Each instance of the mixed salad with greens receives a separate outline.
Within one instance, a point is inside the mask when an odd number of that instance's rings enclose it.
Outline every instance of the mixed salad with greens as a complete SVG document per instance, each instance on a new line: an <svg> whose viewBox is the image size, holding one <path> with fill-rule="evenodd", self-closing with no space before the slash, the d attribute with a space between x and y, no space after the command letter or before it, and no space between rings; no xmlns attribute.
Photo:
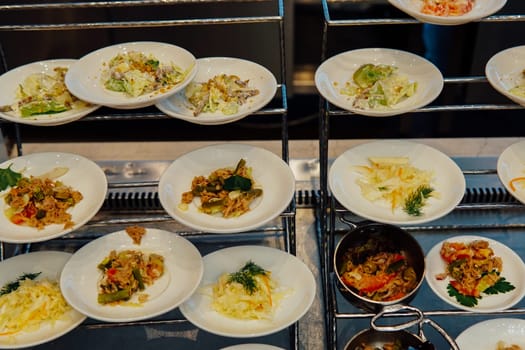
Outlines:
<svg viewBox="0 0 525 350"><path fill-rule="evenodd" d="M137 97L145 94L169 89L183 81L191 68L185 70L171 62L163 64L151 54L147 55L141 52L133 51L123 53L119 53L107 63L107 68L102 73L101 79L106 89L113 91L124 93L131 97Z"/></svg>
<svg viewBox="0 0 525 350"><path fill-rule="evenodd" d="M23 82L17 86L15 101L12 104L0 107L0 112L13 112L18 116L25 118L37 115L50 114L55 114L75 109L85 108L90 106L89 102L82 101L70 93L66 87L64 79L69 68L63 67L55 67L52 73L37 73L31 74L25 78Z"/></svg>
<svg viewBox="0 0 525 350"><path fill-rule="evenodd" d="M373 64L364 64L357 69L354 73L351 81L347 81L344 86L340 91L341 94L354 97L353 106L359 109L382 109L391 107L399 103L402 99L410 97L415 94L417 87L417 82L410 82L408 77L398 74L398 67L382 64L375 65Z"/></svg>

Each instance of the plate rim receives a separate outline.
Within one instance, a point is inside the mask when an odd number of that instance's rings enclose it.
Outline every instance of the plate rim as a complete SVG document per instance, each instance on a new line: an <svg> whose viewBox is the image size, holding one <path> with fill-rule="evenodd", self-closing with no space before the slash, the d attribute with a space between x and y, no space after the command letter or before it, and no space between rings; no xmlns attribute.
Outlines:
<svg viewBox="0 0 525 350"><path fill-rule="evenodd" d="M459 347L461 343L468 341L469 333L479 330L477 329L482 330L486 328L491 329L494 327L493 324L501 324L501 322L505 323L508 326L513 325L511 324L517 325L519 324L525 330L525 320L514 317L508 316L506 317L501 317L489 319L477 322L473 324L465 329L457 336L455 340Z"/></svg>
<svg viewBox="0 0 525 350"><path fill-rule="evenodd" d="M491 56L488 60L485 65L484 73L490 85L499 93L514 102L523 106L525 106L525 98L511 94L508 90L503 87L500 82L500 78L497 76L499 73L495 66L495 62L515 52L521 53L525 55L525 43L524 45L520 45L509 47L498 52Z"/></svg>
<svg viewBox="0 0 525 350"><path fill-rule="evenodd" d="M295 177L289 165L280 157L274 153L264 148L243 143L231 142L219 143L196 148L182 155L173 161L164 171L160 177L158 186L159 200L165 211L174 219L184 225L197 230L202 230L206 232L224 234L245 232L259 228L265 224L278 217L290 204L295 193ZM230 224L225 227L216 227L201 220L198 223L185 217L188 215L180 214L177 208L171 208L164 194L164 190L169 184L171 174L177 167L178 163L185 161L195 155L210 149L216 149L221 148L232 149L239 153L245 153L248 151L253 150L268 157L274 161L283 171L282 176L286 173L287 179L292 184L287 195L282 197L283 199L279 207L275 206L275 210L263 220L241 226ZM236 219L234 218L223 219L225 220ZM204 174L195 174L195 176ZM210 171L215 170L210 168ZM203 213L201 215L208 215Z"/></svg>
<svg viewBox="0 0 525 350"><path fill-rule="evenodd" d="M461 25L479 20L485 18L494 14L501 10L506 4L507 0L495 0L500 2L495 6L491 3L494 6L489 6L491 10L472 14L472 11L460 16L439 16L427 14L424 14L409 6L404 6L402 0L387 0L390 4L408 15L421 22L437 25L443 25L450 26Z"/></svg>
<svg viewBox="0 0 525 350"><path fill-rule="evenodd" d="M341 205L342 205L348 210L361 217L383 223L397 225L411 225L424 223L436 220L445 216L451 212L460 202L464 195L466 187L466 180L459 166L453 159L443 152L433 147L423 143L405 140L377 140L366 142L350 147L339 155L332 164L328 172L328 186L331 192ZM418 147L424 150L430 151L437 155L440 155L444 160L448 159L451 168L455 170L455 173L458 179L461 179L461 189L454 191L458 193L453 206L451 202L449 211L444 211L437 215L430 216L426 215L411 220L395 219L390 220L379 215L374 215L366 212L366 210L362 210L357 206L350 203L338 189L334 184L337 168L345 159L348 155L356 151L356 149L361 149L373 146L378 145L385 148L392 145L400 145L406 147Z"/></svg>
<svg viewBox="0 0 525 350"><path fill-rule="evenodd" d="M68 89L77 96L81 96L83 100L103 106L116 109L132 109L141 108L154 105L159 100L168 97L182 89L189 84L197 72L196 59L193 53L181 46L166 42L146 40L138 41L131 41L114 44L99 48L87 53L78 59L77 61L68 71L65 77L65 82ZM101 63L106 62L100 57L109 52L113 52L112 57L120 52L128 50L135 46L147 46L155 48L167 48L179 51L185 55L190 59L191 63L188 67L189 71L184 80L165 92L160 92L156 91L128 99L122 98L117 98L113 101L103 98L99 98L98 94L93 99L93 94L86 96L82 96L85 82L81 84L83 88L77 89L78 82L74 82L77 80L82 82L82 79L77 79L78 76L85 76L86 74L80 74L80 70L79 66L87 60L93 59L100 61L97 66L88 72L98 72L101 68ZM98 76L101 74L97 73L94 75ZM146 51L141 49L141 53Z"/></svg>
<svg viewBox="0 0 525 350"><path fill-rule="evenodd" d="M175 303L171 303L170 307L153 311L132 317L107 317L91 312L91 308L88 304L88 310L71 302L71 298L74 293L70 293L70 288L66 282L71 265L75 263L79 256L103 244L107 241L116 237L119 239L129 238L129 242L125 244L121 242L118 249L122 249L123 246L131 246L139 250L140 245L135 245L124 229L109 233L89 242L76 251L65 265L60 277L60 283L62 292L64 297L73 308L93 319L105 322L131 322L150 319L167 313L177 308L197 290L204 271L204 266L202 256L197 248L192 242L176 233L162 229L146 227L147 235L155 235L155 239L161 236L165 237L170 236L170 238L176 240L177 244L181 244L185 245L185 249L191 249L193 254L200 257L198 270L194 271L196 277L194 285L187 291L186 295ZM106 247L106 256L113 247ZM175 282L170 279L170 284Z"/></svg>
<svg viewBox="0 0 525 350"><path fill-rule="evenodd" d="M215 62L237 62L246 65L250 65L265 73L265 77L268 78L269 86L273 91L273 95L268 95L268 97L257 104L257 108L250 108L245 111L231 115L221 115L207 118L214 120L205 119L205 120L178 112L170 107L172 100L176 98L181 99L180 95L184 92L185 88L170 96L157 102L155 105L160 111L173 118L184 120L191 123L203 125L220 125L234 122L242 119L258 111L266 106L275 96L278 86L276 77L268 68L254 61L240 58L225 56L212 56L195 59L198 69L196 76L191 80L194 81L201 71L201 63L206 62L208 66Z"/></svg>
<svg viewBox="0 0 525 350"><path fill-rule="evenodd" d="M442 92L444 85L444 78L437 66L427 59L417 54L408 51L385 47L366 47L362 48L353 49L338 53L328 58L319 65L316 70L314 76L314 82L317 90L322 97L332 104L346 111L369 117L388 117L400 115L412 112L433 102ZM432 74L436 76L436 80L431 82L436 85L435 89L429 89L433 91L429 96L428 101L423 99L416 103L404 108L390 108L382 110L352 108L347 103L343 103L340 98L334 97L323 88L323 83L322 74L326 72L326 68L338 61L342 60L348 56L354 56L358 57L364 53L385 54L389 54L396 57L401 57L414 60L428 67Z"/></svg>
<svg viewBox="0 0 525 350"><path fill-rule="evenodd" d="M510 256L516 260L521 262L520 267L525 276L525 263L517 253L505 244L495 239L478 235L466 234L468 235L458 235L444 239L437 243L429 249L425 257L427 264L427 269L425 275L425 279L429 287L438 298L447 303L447 304L456 308L481 314L485 314L502 311L510 308L521 301L525 295L525 282L522 286L520 291L516 285L515 293L518 293L516 299L513 304L506 305L502 307L493 307L482 309L475 307L468 307L460 304L451 298L448 298L437 290L437 284L435 280L435 276L430 276L431 272L430 264L428 262L431 258L440 259L439 252L440 246L446 241L457 241L464 242L476 240L487 240L491 246L497 246L501 249L505 250L507 256ZM444 279L439 282L446 282Z"/></svg>
<svg viewBox="0 0 525 350"><path fill-rule="evenodd" d="M197 295L195 294L180 306L180 311L186 319L197 327L213 334L235 338L251 338L273 334L282 330L301 319L310 309L315 299L317 292L317 284L312 271L303 261L296 256L281 249L268 246L245 244L247 245L232 246L216 250L204 256L203 257L204 267L206 276L206 264L207 260L213 259L219 256L227 254L231 257L237 255L242 256L248 251L252 251L257 250L262 252L266 252L284 257L289 261L291 261L303 270L304 274L310 280L313 291L307 306L303 310L300 314L296 315L295 321L286 323L272 329L257 332L243 333L242 334L229 332L223 332L215 330L198 322L191 316L193 312L188 309L188 303ZM198 288L204 287L202 283L206 283L204 276Z"/></svg>
<svg viewBox="0 0 525 350"><path fill-rule="evenodd" d="M498 177L500 181L509 193L517 200L523 204L525 204L525 193L521 194L519 192L511 190L509 183L510 179L507 179L507 174L504 170L504 165L505 163L509 164L509 160L505 159L513 153L515 149L520 147L525 150L525 140L521 140L510 145L503 150L498 157L496 166L497 172ZM523 170L523 176L525 176L525 159L524 157Z"/></svg>
<svg viewBox="0 0 525 350"><path fill-rule="evenodd" d="M7 112L0 112L0 118L13 122L23 124L37 126L53 126L66 124L77 120L93 112L102 106L94 104L92 106L80 109L77 109L76 113L72 113L71 110L58 113L51 113L39 115L33 117L25 118L18 116L12 115ZM6 79L12 75L15 76L22 71L31 69L38 66L49 65L52 67L59 67L67 65L68 69L79 60L75 59L69 58L55 58L53 59L49 59L36 61L24 64L14 68L0 75L0 80ZM17 80L21 82L28 76L26 75ZM74 115L70 115L62 116L66 113ZM7 87L2 88L7 90Z"/></svg>
<svg viewBox="0 0 525 350"><path fill-rule="evenodd" d="M94 201L90 211L85 217L75 221L72 227L42 236L36 236L30 239L21 239L7 235L0 228L0 240L9 243L32 243L41 242L56 238L79 229L82 227L98 213L103 205L105 200L108 188L108 180L102 168L95 162L88 158L78 154L67 152L56 152L51 151L47 152L39 152L31 153L6 160L0 164L0 168L4 169L11 164L17 161L25 162L27 158L28 160L49 157L56 159L57 157L71 159L78 159L83 163L89 165L92 171L91 175L95 174L98 175L97 181L101 182L98 187L103 188L99 194L98 202ZM20 229L38 234L38 229L30 227ZM0 194L8 193L10 186L8 188L0 192ZM82 193L85 199L87 193ZM70 186L75 187L75 185L69 184ZM1 212L0 215L6 215ZM48 168L52 169L52 165Z"/></svg>
<svg viewBox="0 0 525 350"><path fill-rule="evenodd" d="M47 337L29 342L24 342L8 343L4 344L0 342L0 349L12 349L25 348L40 345L52 341L61 337L72 331L87 319L87 316L79 312L71 306L71 310L67 312L72 314L63 321L70 321L68 326L64 327L60 332L52 332L49 337ZM38 259L42 260L47 258L52 260L54 264L59 265L59 263L63 266L57 269L57 283L60 283L60 271L72 255L72 253L55 250L43 250L39 251L34 251L13 256L0 261L0 266L4 266L6 264L12 265L10 264L20 265L22 260L24 264L28 262L23 260L29 260ZM19 272L23 273L24 271Z"/></svg>

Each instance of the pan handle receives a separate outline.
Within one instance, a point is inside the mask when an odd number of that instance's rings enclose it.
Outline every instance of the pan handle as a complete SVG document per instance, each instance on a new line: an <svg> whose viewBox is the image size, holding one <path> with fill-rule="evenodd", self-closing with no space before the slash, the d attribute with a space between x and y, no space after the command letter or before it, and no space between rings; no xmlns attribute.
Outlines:
<svg viewBox="0 0 525 350"><path fill-rule="evenodd" d="M415 307L409 305L397 304L392 305L385 307L375 315L372 318L370 323L372 328L379 331L393 331L404 330L410 327L417 325L419 326L424 320L424 315L422 311ZM415 312L416 318L410 320L406 322L394 325L388 325L382 326L375 324L379 319L388 314L393 314L405 310Z"/></svg>
<svg viewBox="0 0 525 350"><path fill-rule="evenodd" d="M434 321L430 319L426 318L422 319L422 323L427 323L433 327L449 344L450 345L452 350L460 350L459 346L457 344L453 338L438 324ZM420 328L420 338L425 339L422 329L421 325Z"/></svg>

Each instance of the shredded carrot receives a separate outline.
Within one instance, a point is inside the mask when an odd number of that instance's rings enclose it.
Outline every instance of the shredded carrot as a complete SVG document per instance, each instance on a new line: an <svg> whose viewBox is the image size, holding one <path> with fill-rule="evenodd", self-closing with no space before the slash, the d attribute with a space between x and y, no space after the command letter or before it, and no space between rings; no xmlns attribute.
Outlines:
<svg viewBox="0 0 525 350"><path fill-rule="evenodd" d="M516 191L516 187L514 185L516 182L525 181L525 177L518 177L511 179L509 182L509 187L510 187L512 191Z"/></svg>

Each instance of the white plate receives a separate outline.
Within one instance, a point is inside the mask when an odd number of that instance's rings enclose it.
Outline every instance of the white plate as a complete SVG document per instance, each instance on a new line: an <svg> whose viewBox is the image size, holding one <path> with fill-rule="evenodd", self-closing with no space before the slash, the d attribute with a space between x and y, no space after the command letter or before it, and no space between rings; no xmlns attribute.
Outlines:
<svg viewBox="0 0 525 350"><path fill-rule="evenodd" d="M5 202L3 196L9 192L10 188L0 192L0 241L11 243L24 243L44 241L60 236L78 229L95 216L104 203L107 191L107 179L102 169L91 160L75 154L55 152L44 152L31 154L8 160L0 164L0 169L5 169L12 164L11 170L22 173L22 176L38 176L50 171L56 167L65 167L69 169L67 173L56 179L82 193L83 199L73 207L68 210L74 223L72 227L65 229L63 224L49 224L42 229L13 224L4 213L8 206Z"/></svg>
<svg viewBox="0 0 525 350"><path fill-rule="evenodd" d="M510 186L510 181L517 177L525 177L525 141L521 141L511 145L504 150L500 155L497 162L497 173L499 178L509 193L522 203L525 204L525 190L519 186L515 186L516 190L512 190Z"/></svg>
<svg viewBox="0 0 525 350"><path fill-rule="evenodd" d="M161 204L168 214L181 223L198 230L216 233L233 233L247 231L257 228L272 220L282 213L290 203L294 195L295 189L295 181L293 173L289 166L279 157L270 151L254 146L233 143L231 144L220 144L204 147L188 153L178 158L165 170L160 179L158 192ZM247 166L252 168L252 175L258 186L262 188L264 194L253 202L251 210L238 217L228 218L206 214L199 211L198 206L200 202L197 198L185 211L178 208L182 193L190 190L192 181L195 176L207 176L218 168L234 167L241 158L245 159Z"/></svg>
<svg viewBox="0 0 525 350"><path fill-rule="evenodd" d="M166 98L182 89L192 80L196 73L195 57L191 53L184 49L174 45L158 42L149 42L134 42L118 44L96 50L82 57L69 69L65 79L68 89L78 97L90 102L118 109L126 109L139 108L153 105L161 99ZM111 91L106 89L101 79L101 75L110 60L118 54L137 50L147 55L151 54L161 62L167 64L171 62L185 70L189 70L185 79L180 83L168 89L153 92L135 97L130 97L123 93Z"/></svg>
<svg viewBox="0 0 525 350"><path fill-rule="evenodd" d="M29 75L38 73L51 74L55 75L53 69L57 67L69 67L77 61L73 59L56 59L54 60L40 61L21 66L7 72L0 76L0 106L11 105L17 99L16 94L17 88ZM54 114L45 114L28 117L22 117L13 112L0 112L0 117L7 120L23 124L46 126L51 126L65 124L77 120L101 107L97 105L93 105L88 107L76 109Z"/></svg>
<svg viewBox="0 0 525 350"><path fill-rule="evenodd" d="M61 289L66 300L76 309L82 313L94 319L109 322L126 322L146 319L163 314L173 309L190 297L199 284L203 273L203 264L201 254L192 243L179 235L166 231L148 228L139 245L134 244L125 230L114 232L92 241L75 252L64 268L61 277ZM143 291L149 295L149 299L143 304L139 306L125 305L100 305L97 300L100 272L96 266L113 250L121 251L127 249L139 250L149 253L156 253L162 255L165 260L165 271L164 275Z"/></svg>
<svg viewBox="0 0 525 350"><path fill-rule="evenodd" d="M503 341L508 347L512 344L519 345L523 350L525 347L525 320L514 318L497 318L476 323L465 330L456 338L456 342L460 349L465 350L473 349L480 350L496 350L498 341Z"/></svg>
<svg viewBox="0 0 525 350"><path fill-rule="evenodd" d="M180 306L180 311L191 323L204 330L217 335L242 338L262 336L277 332L289 326L299 320L309 309L313 302L316 292L316 283L312 273L305 264L296 257L281 250L263 246L238 246L219 250L204 256L204 274L198 291L186 302ZM237 271L248 261L252 261L266 270L271 271L273 279L277 281L278 285L291 293L283 298L275 311L273 319L269 320L241 320L223 316L211 308L211 285L217 282L220 275Z"/></svg>
<svg viewBox="0 0 525 350"><path fill-rule="evenodd" d="M509 92L509 90L519 84L525 84L525 80L522 73L525 69L525 45L509 48L501 51L490 58L485 67L485 73L488 80L494 89L516 103L525 106L525 98L514 95Z"/></svg>
<svg viewBox="0 0 525 350"><path fill-rule="evenodd" d="M507 0L475 0L472 10L465 14L460 16L440 16L424 14L420 11L423 5L423 0L389 0L389 3L407 14L422 22L440 25L459 25L479 20L489 16L499 11L505 5Z"/></svg>
<svg viewBox="0 0 525 350"><path fill-rule="evenodd" d="M265 344L248 343L246 344L242 344L230 346L221 349L224 350L283 350L283 348Z"/></svg>
<svg viewBox="0 0 525 350"><path fill-rule="evenodd" d="M315 84L321 95L331 103L338 107L358 114L377 117L398 115L412 111L425 106L438 97L443 87L443 77L441 73L432 63L417 55L408 52L384 48L367 48L343 52L328 59L319 66L315 74ZM412 82L417 82L416 94L389 108L381 109L360 109L353 107L354 97L344 95L339 92L352 77L353 73L361 66L366 63L391 65L398 67L398 73L407 77Z"/></svg>
<svg viewBox="0 0 525 350"><path fill-rule="evenodd" d="M275 95L277 87L277 82L275 76L266 68L256 63L242 59L223 57L213 57L209 58L202 58L197 60L198 71L193 81L198 82L205 82L217 75L221 74L236 75L242 80L249 80L248 86L259 90L259 94L249 99L244 105L240 106L237 113L230 115L225 115L220 112L211 113L207 112L194 116L191 108L191 104L188 102L183 90L172 96L157 103L156 106L163 112L172 117L188 121L193 123L207 125L215 125L233 122L241 119L250 114L255 112L263 107L272 100Z"/></svg>
<svg viewBox="0 0 525 350"><path fill-rule="evenodd" d="M36 279L47 278L50 280L59 280L61 271L66 262L70 259L71 255L70 253L55 251L38 251L12 257L0 262L0 288L8 283L14 281L22 275L26 273L33 273L42 272ZM86 316L72 309L65 314L64 318L53 323L45 321L38 329L29 331L22 331L12 336L0 336L0 349L8 349L23 348L38 345L56 339L74 329L86 319Z"/></svg>
<svg viewBox="0 0 525 350"><path fill-rule="evenodd" d="M521 300L525 294L525 265L519 256L512 250L500 242L485 237L475 236L458 236L445 240L451 242L470 242L476 240L483 240L488 241L490 246L493 250L495 255L501 257L503 264L503 268L501 276L517 288L509 292L495 295L482 295L482 299L478 299L478 305L474 307L469 307L459 304L454 297L448 295L447 288L450 278L442 280L437 280L435 276L445 271L446 265L440 255L440 251L443 241L433 247L428 253L426 257L426 264L427 268L425 278L430 287L438 297L449 304L460 309L482 313L495 312L507 309L513 306Z"/></svg>
<svg viewBox="0 0 525 350"><path fill-rule="evenodd" d="M336 158L329 171L328 180L330 189L335 197L345 208L362 217L379 222L394 224L414 224L428 222L439 218L447 214L454 209L464 196L466 186L465 179L461 170L453 160L441 152L427 145L405 141L388 140L365 143L348 150ZM373 156L378 157L408 157L411 165L422 170L429 170L434 172L434 180L432 185L440 197L430 197L425 205L421 216L410 216L400 208L393 211L388 202L371 202L361 194L361 188L355 181L362 176L352 167L370 164L368 158Z"/></svg>

